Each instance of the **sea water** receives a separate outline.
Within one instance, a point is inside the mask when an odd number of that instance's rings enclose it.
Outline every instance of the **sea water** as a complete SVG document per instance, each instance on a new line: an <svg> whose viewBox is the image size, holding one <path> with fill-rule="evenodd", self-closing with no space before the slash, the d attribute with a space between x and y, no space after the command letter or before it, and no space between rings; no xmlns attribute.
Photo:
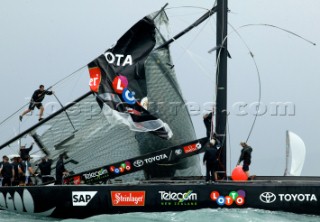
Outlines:
<svg viewBox="0 0 320 222"><path fill-rule="evenodd" d="M302 221L304 222L309 221L311 222L320 221L320 216L308 215L301 215L290 213L251 209L201 209L199 210L194 210L179 212L144 213L133 213L110 215L101 215L83 219L63 219L65 220L51 218L31 216L32 215L21 214L5 211L0 211L0 222L13 222L17 221L30 222L53 222L57 221L68 222L78 222L82 221L89 222L210 222L208 221L223 222L263 222L267 221L274 222L283 222Z"/></svg>

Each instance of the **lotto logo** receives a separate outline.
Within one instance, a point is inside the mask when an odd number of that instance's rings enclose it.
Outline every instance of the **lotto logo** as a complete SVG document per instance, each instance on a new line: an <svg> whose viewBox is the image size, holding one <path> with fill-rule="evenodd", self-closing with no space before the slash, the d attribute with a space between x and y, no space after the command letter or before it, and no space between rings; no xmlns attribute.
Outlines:
<svg viewBox="0 0 320 222"><path fill-rule="evenodd" d="M216 201L216 203L220 206L225 206L223 205L230 206L234 203L239 206L242 206L245 202L245 191L241 190L237 190L239 191L231 191L228 196L223 196L217 191L212 191L210 195L211 200Z"/></svg>

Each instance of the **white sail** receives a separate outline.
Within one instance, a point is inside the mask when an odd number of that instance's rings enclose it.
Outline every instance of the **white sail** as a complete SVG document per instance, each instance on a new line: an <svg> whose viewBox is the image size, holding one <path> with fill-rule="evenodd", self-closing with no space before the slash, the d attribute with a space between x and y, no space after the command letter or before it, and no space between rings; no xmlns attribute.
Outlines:
<svg viewBox="0 0 320 222"><path fill-rule="evenodd" d="M306 151L305 145L302 139L296 134L290 131L287 131L287 138L286 159L286 166L285 175L288 176L300 176L304 164ZM289 166L289 157L291 157L291 163L289 168Z"/></svg>

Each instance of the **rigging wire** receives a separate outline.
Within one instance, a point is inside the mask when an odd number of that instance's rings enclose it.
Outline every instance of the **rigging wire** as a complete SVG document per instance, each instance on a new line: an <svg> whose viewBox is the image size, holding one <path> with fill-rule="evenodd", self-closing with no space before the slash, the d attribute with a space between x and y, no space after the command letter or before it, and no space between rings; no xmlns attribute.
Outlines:
<svg viewBox="0 0 320 222"><path fill-rule="evenodd" d="M72 76L87 66L88 65L85 65L81 67L75 71L58 81L52 85L48 88L47 89L48 91L51 87L52 88L58 84L64 81ZM24 108L28 105L29 105L30 102L27 103L20 107L17 111L10 115L6 118L0 122L0 126L8 120L14 116L18 113Z"/></svg>
<svg viewBox="0 0 320 222"><path fill-rule="evenodd" d="M297 37L298 38L299 38L315 46L316 46L316 43L312 42L312 41L305 38L292 31L270 24L263 23L259 23L257 24L247 24L239 27L238 29L239 29L252 26L264 26L273 28L278 29L282 31L286 32Z"/></svg>
<svg viewBox="0 0 320 222"><path fill-rule="evenodd" d="M258 113L260 109L261 104L262 90L261 77L260 72L258 66L254 57L254 55L246 42L242 37L238 31L230 24L229 24L230 26L238 36L243 43L246 47L249 52L250 55L253 61L255 67L258 80L258 102L257 111L257 115L255 115L254 119L248 134L247 138L245 142L247 143L253 131L253 129L255 125L258 115Z"/></svg>
<svg viewBox="0 0 320 222"><path fill-rule="evenodd" d="M252 124L247 137L246 142L247 143L251 135L256 122L261 103L261 82L260 73L256 62L254 58L254 56L252 52L241 36L238 31L239 30L246 27L253 26L265 26L278 29L282 31L286 32L295 36L313 45L315 45L317 44L293 32L277 26L268 24L248 24L238 27L240 28L234 29L234 27L229 24L234 30L234 31L228 34L224 39L222 43L222 46L229 36L235 32L240 38L243 42L249 51L250 55L252 58L254 62L255 67L257 72L259 87L259 95L258 97L259 101L257 109L257 116L256 114ZM221 49L219 52L219 55L217 59L217 63L219 61L220 57ZM219 68L220 67L217 67L217 71Z"/></svg>
<svg viewBox="0 0 320 222"><path fill-rule="evenodd" d="M54 87L72 76L84 68L88 67L87 66L87 64L79 68L65 77L56 82L47 89L48 90ZM6 118L0 122L0 126L12 117L14 116L29 104L29 102L22 106L15 112L10 115ZM203 9L208 11L210 10L202 7L190 6L182 6L180 7L176 7L166 8L165 10L180 8L194 8Z"/></svg>

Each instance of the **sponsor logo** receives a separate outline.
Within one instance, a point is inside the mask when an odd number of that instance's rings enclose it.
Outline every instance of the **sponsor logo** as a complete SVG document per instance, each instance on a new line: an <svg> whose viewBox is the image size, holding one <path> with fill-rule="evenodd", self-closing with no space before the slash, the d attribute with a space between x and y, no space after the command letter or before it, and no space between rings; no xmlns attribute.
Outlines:
<svg viewBox="0 0 320 222"><path fill-rule="evenodd" d="M100 169L100 170L87 173L84 173L83 176L84 177L86 181L93 180L93 181L103 179L108 177L108 170L103 168Z"/></svg>
<svg viewBox="0 0 320 222"><path fill-rule="evenodd" d="M50 216L56 208L56 207L51 208L49 209L45 206L41 206L41 211L35 206L39 206L39 203L37 204L36 205L32 195L27 189L19 190L14 190L8 189L12 191L10 192L0 192L0 208L2 209L6 209L10 211L22 213L26 213L35 215L44 216ZM35 196L39 196L38 195L37 191L35 195ZM51 199L49 195L47 199Z"/></svg>
<svg viewBox="0 0 320 222"><path fill-rule="evenodd" d="M199 143L193 143L195 144L191 144L187 146L184 146L183 149L185 153L189 153L194 152L202 148L201 144Z"/></svg>
<svg viewBox="0 0 320 222"><path fill-rule="evenodd" d="M113 88L116 93L121 94L122 94L123 90L128 87L128 81L126 77L121 75L120 75L116 77L115 77L112 83Z"/></svg>
<svg viewBox="0 0 320 222"><path fill-rule="evenodd" d="M313 201L317 202L317 198L315 194L277 194L277 195L271 192L265 192L261 194L260 197L261 202L268 203L272 203L274 202L279 198L280 203L281 202L311 202Z"/></svg>
<svg viewBox="0 0 320 222"><path fill-rule="evenodd" d="M96 195L97 191L73 191L72 194L72 200L73 206L87 206L87 205L92 199L92 198Z"/></svg>
<svg viewBox="0 0 320 222"><path fill-rule="evenodd" d="M231 191L227 196L223 196L217 191L212 191L210 195L211 200L215 201L219 206L225 206L223 205L230 206L234 204L240 206L242 206L245 202L245 198L246 194L244 190L239 190L237 191Z"/></svg>
<svg viewBox="0 0 320 222"><path fill-rule="evenodd" d="M162 154L152 157L144 159L144 162L147 164L151 164L151 163L160 161L165 159L169 159L168 158L166 154Z"/></svg>
<svg viewBox="0 0 320 222"><path fill-rule="evenodd" d="M134 166L138 168L141 167L145 164L151 164L155 162L162 161L160 160L168 159L168 156L165 154L161 154L156 156L155 156L143 159L144 160L139 159L134 161L133 163L133 167Z"/></svg>
<svg viewBox="0 0 320 222"><path fill-rule="evenodd" d="M271 192L265 192L260 195L260 200L265 203L273 203L276 199L276 195Z"/></svg>
<svg viewBox="0 0 320 222"><path fill-rule="evenodd" d="M95 92L98 92L100 83L101 81L101 71L99 67L94 67L89 69L90 79L89 85L91 90Z"/></svg>
<svg viewBox="0 0 320 222"><path fill-rule="evenodd" d="M161 205L172 206L197 206L197 193L194 193L193 190L189 190L186 192L181 192L163 191L159 191L160 197L161 202L160 203Z"/></svg>
<svg viewBox="0 0 320 222"><path fill-rule="evenodd" d="M117 66L121 66L132 65L132 56L130 55L114 54L111 52L106 52L104 55L107 62L111 64L113 64Z"/></svg>
<svg viewBox="0 0 320 222"><path fill-rule="evenodd" d="M144 164L143 160L138 159L140 160L135 160L133 163L134 166L138 168L144 165Z"/></svg>
<svg viewBox="0 0 320 222"><path fill-rule="evenodd" d="M145 191L111 191L111 194L112 206L145 206Z"/></svg>
<svg viewBox="0 0 320 222"><path fill-rule="evenodd" d="M128 161L124 161L126 162L119 164L121 165L117 167L113 166L110 166L109 168L110 172L114 173L115 174L120 174L125 172L126 171L130 171L131 169L131 163Z"/></svg>
<svg viewBox="0 0 320 222"><path fill-rule="evenodd" d="M76 186L77 185L81 183L81 177L79 174L78 176L74 176L73 178L73 182Z"/></svg>
<svg viewBox="0 0 320 222"><path fill-rule="evenodd" d="M136 102L135 96L134 98L135 93L130 91L128 88L128 81L126 77L121 75L119 76L118 76L113 79L112 86L114 90L116 93L121 95L123 100L127 103L131 105L135 104ZM133 110L128 110L128 112L130 111L130 113L134 112Z"/></svg>
<svg viewBox="0 0 320 222"><path fill-rule="evenodd" d="M180 149L176 149L175 152L176 155L181 155L182 154L182 150Z"/></svg>

